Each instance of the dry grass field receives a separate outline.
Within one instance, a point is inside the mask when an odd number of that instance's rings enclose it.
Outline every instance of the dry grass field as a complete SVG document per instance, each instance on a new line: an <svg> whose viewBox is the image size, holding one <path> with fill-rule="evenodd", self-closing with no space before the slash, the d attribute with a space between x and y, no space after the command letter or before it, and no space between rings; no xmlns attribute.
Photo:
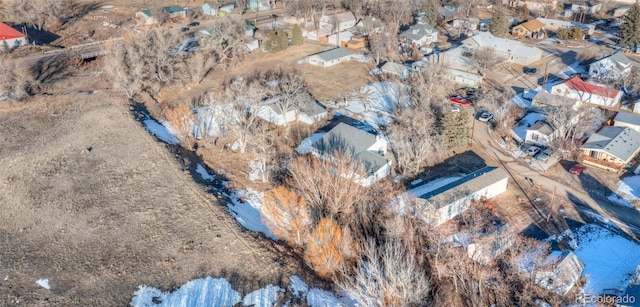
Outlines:
<svg viewBox="0 0 640 307"><path fill-rule="evenodd" d="M241 229L223 206L192 179L163 144L159 143L136 122L126 105L114 103L113 93L102 91L93 95L44 96L33 99L26 104L0 107L0 247L0 305L51 306L125 306L139 285L146 284L169 290L197 277L208 276L225 276L244 294L269 283L280 284L290 274L305 272L295 261L280 253L276 253L273 244ZM50 279L51 290L47 290L36 285L36 281L42 278Z"/></svg>

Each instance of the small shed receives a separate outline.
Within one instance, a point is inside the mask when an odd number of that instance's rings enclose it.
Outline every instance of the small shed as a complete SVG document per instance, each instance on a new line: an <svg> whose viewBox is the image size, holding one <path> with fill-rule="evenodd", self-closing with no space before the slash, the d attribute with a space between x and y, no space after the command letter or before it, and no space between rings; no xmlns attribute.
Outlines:
<svg viewBox="0 0 640 307"><path fill-rule="evenodd" d="M410 73L410 72L409 68L405 65L397 63L391 62L387 62L381 67L381 71L385 73L394 75L398 76L402 79L405 79L409 77Z"/></svg>
<svg viewBox="0 0 640 307"><path fill-rule="evenodd" d="M446 69L447 76L458 84L464 87L476 88L480 88L482 85L483 77L479 75L475 74L454 69Z"/></svg>
<svg viewBox="0 0 640 307"><path fill-rule="evenodd" d="M202 6L202 10L204 15L215 16L217 15L217 9L215 5L213 3L209 2L205 2Z"/></svg>
<svg viewBox="0 0 640 307"><path fill-rule="evenodd" d="M328 67L350 60L352 57L352 55L347 49L338 47L338 48L331 49L327 50L311 55L307 57L307 62L312 65L322 67Z"/></svg>
<svg viewBox="0 0 640 307"><path fill-rule="evenodd" d="M0 42L2 45L6 44L10 48L21 46L27 44L27 39L26 35L4 23L0 22Z"/></svg>

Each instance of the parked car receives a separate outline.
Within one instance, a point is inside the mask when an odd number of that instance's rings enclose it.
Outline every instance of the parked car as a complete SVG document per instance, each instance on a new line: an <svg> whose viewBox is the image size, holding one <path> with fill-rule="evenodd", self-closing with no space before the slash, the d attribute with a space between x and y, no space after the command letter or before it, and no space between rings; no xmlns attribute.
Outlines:
<svg viewBox="0 0 640 307"><path fill-rule="evenodd" d="M188 32L190 29L187 27L183 27L179 29L181 30L179 31L184 32Z"/></svg>
<svg viewBox="0 0 640 307"><path fill-rule="evenodd" d="M199 22L195 22L195 21L190 23L189 22L188 27L192 27L199 26L200 24Z"/></svg>
<svg viewBox="0 0 640 307"><path fill-rule="evenodd" d="M462 105L470 105L471 103L471 101L470 101L465 98L458 96L453 96L449 98L450 101L457 104Z"/></svg>
<svg viewBox="0 0 640 307"><path fill-rule="evenodd" d="M570 173L575 175L579 175L583 172L586 167L580 164L576 164L572 166L569 171Z"/></svg>
<svg viewBox="0 0 640 307"><path fill-rule="evenodd" d="M532 157L540 153L541 149L539 147L535 146L530 146L526 151L527 155L532 156Z"/></svg>
<svg viewBox="0 0 640 307"><path fill-rule="evenodd" d="M487 111L483 111L485 112L482 112L478 119L479 121L484 122L488 122L494 118L494 116L491 112Z"/></svg>
<svg viewBox="0 0 640 307"><path fill-rule="evenodd" d="M451 111L456 113L460 113L460 107L456 105L454 105L453 104L452 109Z"/></svg>
<svg viewBox="0 0 640 307"><path fill-rule="evenodd" d="M533 74L537 72L537 69L532 67L528 68L526 67L523 69L524 73L529 75Z"/></svg>

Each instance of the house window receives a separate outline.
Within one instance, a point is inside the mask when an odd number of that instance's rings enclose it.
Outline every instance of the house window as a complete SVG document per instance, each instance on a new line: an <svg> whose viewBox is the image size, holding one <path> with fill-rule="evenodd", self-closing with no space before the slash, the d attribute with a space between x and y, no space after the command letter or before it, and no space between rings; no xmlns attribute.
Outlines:
<svg viewBox="0 0 640 307"><path fill-rule="evenodd" d="M590 151L590 157L594 158L598 158L598 152L594 151Z"/></svg>

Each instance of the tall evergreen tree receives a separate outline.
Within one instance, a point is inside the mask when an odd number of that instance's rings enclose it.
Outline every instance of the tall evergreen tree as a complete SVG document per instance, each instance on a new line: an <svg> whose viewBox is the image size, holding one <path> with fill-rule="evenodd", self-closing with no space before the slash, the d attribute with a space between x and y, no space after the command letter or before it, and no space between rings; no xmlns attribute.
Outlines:
<svg viewBox="0 0 640 307"><path fill-rule="evenodd" d="M502 36L508 33L509 28L510 24L508 17L502 8L496 7L493 12L488 29L490 33L496 36Z"/></svg>
<svg viewBox="0 0 640 307"><path fill-rule="evenodd" d="M469 116L462 106L459 112L453 112L451 107L445 106L444 108L443 117L441 122L442 126L441 134L449 150L454 149L468 145L469 139Z"/></svg>
<svg viewBox="0 0 640 307"><path fill-rule="evenodd" d="M631 8L624 16L624 23L620 27L620 43L623 47L630 48L636 46L640 46L640 4L637 0L636 2Z"/></svg>
<svg viewBox="0 0 640 307"><path fill-rule="evenodd" d="M279 30L277 33L280 49L280 50L284 50L288 48L289 44L289 39L287 34L285 30Z"/></svg>
<svg viewBox="0 0 640 307"><path fill-rule="evenodd" d="M298 25L299 24L295 24L292 30L292 41L293 45L301 45L304 43L304 39L302 33L302 31Z"/></svg>
<svg viewBox="0 0 640 307"><path fill-rule="evenodd" d="M268 52L277 52L281 50L279 46L279 44L278 37L276 33L273 29L269 31L265 45L264 49Z"/></svg>

